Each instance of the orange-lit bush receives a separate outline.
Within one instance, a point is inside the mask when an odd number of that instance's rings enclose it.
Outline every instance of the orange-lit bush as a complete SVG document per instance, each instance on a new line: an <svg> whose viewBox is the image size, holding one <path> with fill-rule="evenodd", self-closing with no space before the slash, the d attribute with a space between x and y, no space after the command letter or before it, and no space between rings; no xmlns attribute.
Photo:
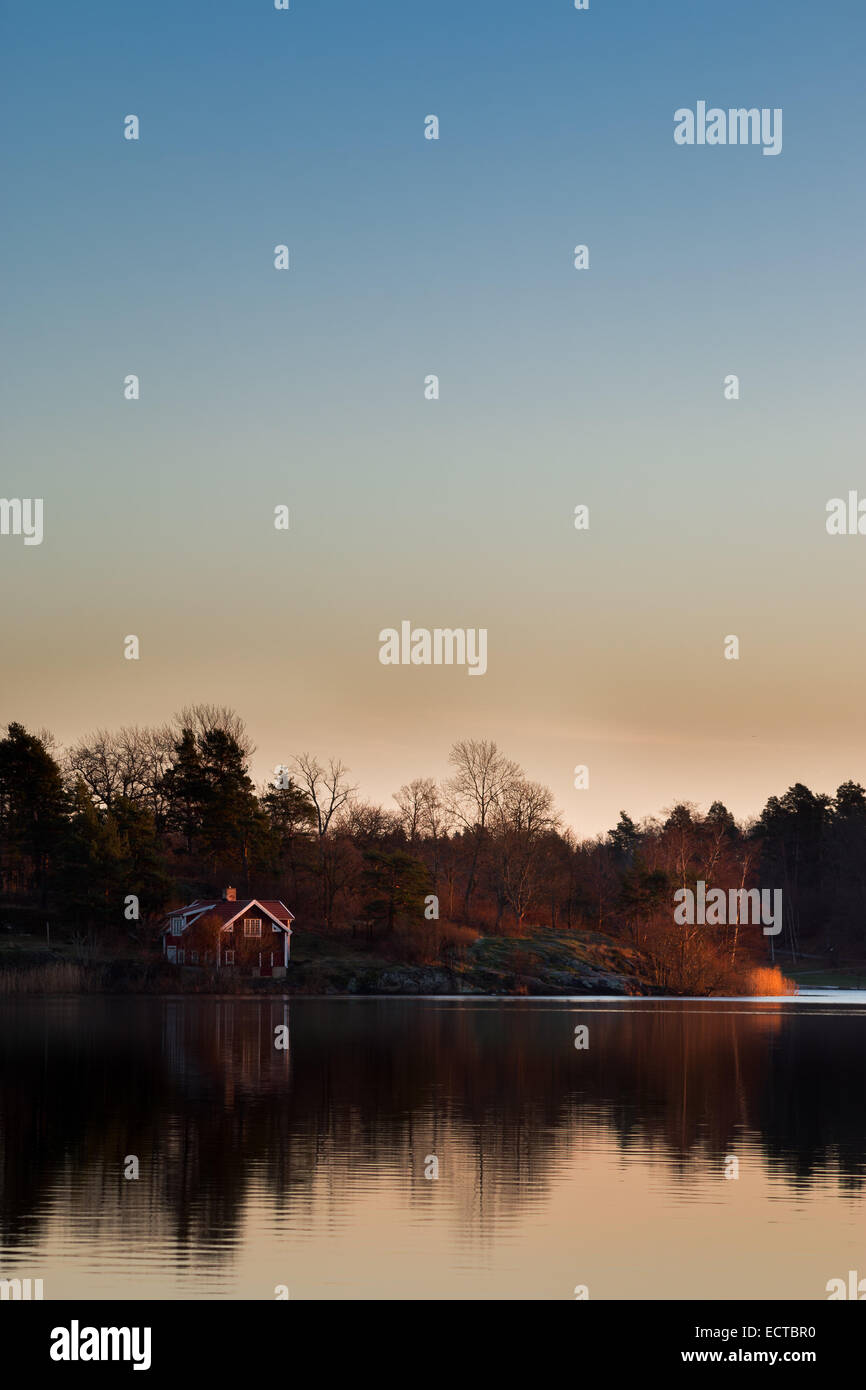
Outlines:
<svg viewBox="0 0 866 1390"><path fill-rule="evenodd" d="M793 995L798 992L798 986L792 981L783 976L781 969L777 966L768 967L754 967L748 975L749 992L754 995L763 996L778 996Z"/></svg>

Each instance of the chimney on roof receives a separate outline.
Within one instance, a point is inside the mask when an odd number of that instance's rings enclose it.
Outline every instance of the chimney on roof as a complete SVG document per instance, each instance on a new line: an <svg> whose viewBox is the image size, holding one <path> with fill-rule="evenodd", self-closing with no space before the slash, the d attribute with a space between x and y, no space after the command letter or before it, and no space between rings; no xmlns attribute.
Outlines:
<svg viewBox="0 0 866 1390"><path fill-rule="evenodd" d="M236 902L236 889L233 887L225 887L223 890L223 900L227 902Z"/></svg>

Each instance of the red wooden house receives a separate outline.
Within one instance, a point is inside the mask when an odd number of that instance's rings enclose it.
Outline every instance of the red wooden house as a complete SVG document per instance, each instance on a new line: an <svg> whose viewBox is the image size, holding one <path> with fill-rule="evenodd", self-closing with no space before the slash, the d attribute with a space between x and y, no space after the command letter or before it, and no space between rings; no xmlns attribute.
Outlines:
<svg viewBox="0 0 866 1390"><path fill-rule="evenodd" d="M250 898L238 900L235 888L225 888L221 900L203 899L173 910L166 918L161 933L164 955L172 963L236 971L259 976L284 976L289 962L293 915L281 901Z"/></svg>

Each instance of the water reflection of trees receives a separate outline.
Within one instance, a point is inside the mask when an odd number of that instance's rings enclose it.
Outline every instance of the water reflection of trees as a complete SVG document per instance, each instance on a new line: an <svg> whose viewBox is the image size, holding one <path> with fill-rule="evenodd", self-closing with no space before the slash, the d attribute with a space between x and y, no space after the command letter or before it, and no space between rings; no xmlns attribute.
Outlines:
<svg viewBox="0 0 866 1390"><path fill-rule="evenodd" d="M614 1135L621 1155L646 1154L685 1175L697 1163L720 1165L744 1137L759 1145L774 1174L806 1185L834 1171L844 1187L859 1188L864 1170L862 1014L785 1006L666 1005L648 1000L624 1007L355 1000L237 1001L88 999L8 1006L0 1023L0 1219L4 1244L17 1247L35 1240L50 1203L98 1232L170 1235L180 1253L207 1239L212 1257L232 1253L248 1196L254 1189L297 1226L352 1199L352 1183L386 1169L415 1206L431 1200L433 1185L423 1181L424 1158L435 1152L444 1173L459 1174L454 1213L482 1233L497 1217L540 1199L559 1168L581 1164L601 1127ZM141 1160L141 1181L125 1182L122 1161L130 1153ZM290 1007L290 1050L274 1048L274 1029L287 1021ZM590 1024L589 1049L573 1048L575 1023Z"/></svg>

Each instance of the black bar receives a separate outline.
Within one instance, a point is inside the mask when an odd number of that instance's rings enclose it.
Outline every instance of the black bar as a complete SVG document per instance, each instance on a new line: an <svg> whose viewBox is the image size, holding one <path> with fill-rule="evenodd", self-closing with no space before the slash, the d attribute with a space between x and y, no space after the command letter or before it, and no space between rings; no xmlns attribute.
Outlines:
<svg viewBox="0 0 866 1390"><path fill-rule="evenodd" d="M98 1374L163 1377L181 1372L218 1377L221 1386L231 1374L260 1376L306 1373L360 1377L387 1372L387 1380L426 1378L439 1367L469 1371L475 1363L488 1382L492 1373L514 1376L516 1351L531 1357L540 1375L566 1372L571 1379L582 1379L591 1368L613 1378L632 1372L648 1377L758 1366L774 1371L806 1368L826 1379L857 1365L866 1332L862 1313L825 1301L580 1302L566 1309L537 1301L519 1303L465 1302L263 1302L218 1300L7 1303L0 1306L0 1325L5 1365L14 1359L17 1376L50 1373L53 1380ZM128 1352L128 1360L90 1360L80 1355L102 1345L87 1329L129 1329L129 1342L118 1337L118 1350ZM52 1359L52 1349L70 1354L78 1348L79 1360ZM113 1342L109 1333L103 1347L110 1357Z"/></svg>

